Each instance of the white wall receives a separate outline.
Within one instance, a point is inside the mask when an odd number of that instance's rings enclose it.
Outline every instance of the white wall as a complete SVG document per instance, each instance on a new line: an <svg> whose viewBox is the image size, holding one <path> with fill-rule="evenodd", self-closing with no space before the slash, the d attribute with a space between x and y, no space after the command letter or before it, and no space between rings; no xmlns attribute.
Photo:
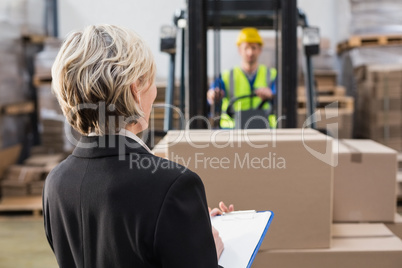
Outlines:
<svg viewBox="0 0 402 268"><path fill-rule="evenodd" d="M185 0L147 0L143 1L137 0L63 0L59 2L59 16L60 37L65 37L69 32L81 29L87 25L104 23L109 24L114 24L131 28L143 37L147 42L151 48L154 54L158 69L158 77L167 77L168 71L168 62L169 56L165 53L160 52L159 48L160 44L159 34L161 25L166 24L172 24L173 15L175 10L179 8L185 8Z"/></svg>
<svg viewBox="0 0 402 268"><path fill-rule="evenodd" d="M331 39L331 46L335 49L338 42L345 39L349 36L350 16L351 18L350 9L350 0L298 0L298 5L307 15L309 20L309 24L313 26L318 26L320 29L321 36Z"/></svg>
<svg viewBox="0 0 402 268"><path fill-rule="evenodd" d="M322 37L326 37L331 39L335 39L336 35L335 16L336 4L336 0L298 0L298 5L306 14L308 19L308 23L312 26L316 26L320 28L320 33ZM334 42L331 42L333 46Z"/></svg>
<svg viewBox="0 0 402 268"><path fill-rule="evenodd" d="M168 55L160 52L159 47L160 43L159 36L160 27L164 24L172 24L172 17L176 9L186 7L186 0L148 0L144 1L134 0L117 0L113 1L107 0L63 0L59 2L60 26L60 37L64 37L68 32L82 28L86 25L104 23L120 25L134 29L137 32L146 40L153 50L158 68L158 77L162 78L166 78L168 74ZM311 25L320 27L322 36L332 39L332 46L334 49L339 38L339 34L343 31L337 25L338 21L345 23L341 16L345 15L348 11L345 4L350 0L298 0L298 4L307 14ZM221 40L221 68L225 69L239 63L239 59L235 43L237 35L237 31L222 31ZM208 34L208 72L209 76L213 76L213 35L210 31ZM262 36L273 36L273 33L269 31L262 31ZM347 24L342 26L343 28L348 26ZM176 74L180 75L177 69Z"/></svg>

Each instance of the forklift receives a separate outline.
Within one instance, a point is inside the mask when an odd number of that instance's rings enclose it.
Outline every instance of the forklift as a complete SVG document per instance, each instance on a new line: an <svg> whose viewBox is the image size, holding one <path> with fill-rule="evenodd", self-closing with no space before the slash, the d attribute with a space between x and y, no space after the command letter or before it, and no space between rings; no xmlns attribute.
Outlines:
<svg viewBox="0 0 402 268"><path fill-rule="evenodd" d="M278 128L294 128L297 124L296 104L297 94L297 27L303 27L303 42L306 70L305 74L308 115L311 122L310 127L315 128L315 93L311 57L319 53L319 46L320 40L318 28L309 26L306 14L297 8L295 0L187 0L187 10L179 10L174 13L173 25L161 27L161 51L166 52L170 58L168 83L165 100L166 100L164 132L172 129L172 111L169 107L173 104L175 73L176 42L177 32L181 33L180 100L180 111L185 115L185 119L180 125L181 130L185 128L185 122L196 116L209 116L211 125L216 128L221 113L219 100L209 107L206 100L206 92L208 88L206 51L207 47L206 33L208 29L213 30L214 74L214 79L220 78L221 69L220 34L221 30L232 29L240 29L246 27L255 27L262 30L273 30L275 34L275 59L278 76L276 83L277 93L269 110L262 109L264 103L260 104L256 110L235 112L232 107L241 99L254 97L254 94L231 99L226 113L235 119L235 127L239 129L250 128L267 128L271 127L267 118L274 116ZM193 121L189 128L207 128L206 122L202 120ZM261 119L250 123L252 117Z"/></svg>

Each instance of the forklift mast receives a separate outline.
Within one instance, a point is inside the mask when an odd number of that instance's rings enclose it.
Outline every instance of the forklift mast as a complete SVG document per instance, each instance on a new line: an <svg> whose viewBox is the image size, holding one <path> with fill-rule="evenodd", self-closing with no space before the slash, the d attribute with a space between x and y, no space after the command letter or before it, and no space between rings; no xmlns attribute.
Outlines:
<svg viewBox="0 0 402 268"><path fill-rule="evenodd" d="M277 52L278 78L277 83L276 110L279 128L295 128L297 124L296 102L297 98L297 38L298 12L296 0L187 0L188 16L187 38L188 50L188 80L189 104L188 111L189 118L208 115L208 107L206 96L208 87L207 74L207 30L216 28L225 29L240 29L244 27L255 27L261 29L268 29L280 31L281 41L279 47L277 42ZM191 128L200 129L207 127L207 122L199 120L192 123Z"/></svg>

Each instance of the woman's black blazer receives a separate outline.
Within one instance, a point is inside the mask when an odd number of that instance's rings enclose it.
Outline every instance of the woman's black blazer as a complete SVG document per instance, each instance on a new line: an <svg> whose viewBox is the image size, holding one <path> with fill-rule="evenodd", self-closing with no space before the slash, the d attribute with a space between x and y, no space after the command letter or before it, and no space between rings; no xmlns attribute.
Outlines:
<svg viewBox="0 0 402 268"><path fill-rule="evenodd" d="M124 136L113 135L98 137L83 137L77 147L69 157L53 169L46 180L43 196L43 209L46 234L60 267L112 268L139 267L205 268L218 267L216 253L203 183L197 175L184 167L153 155L135 141Z"/></svg>

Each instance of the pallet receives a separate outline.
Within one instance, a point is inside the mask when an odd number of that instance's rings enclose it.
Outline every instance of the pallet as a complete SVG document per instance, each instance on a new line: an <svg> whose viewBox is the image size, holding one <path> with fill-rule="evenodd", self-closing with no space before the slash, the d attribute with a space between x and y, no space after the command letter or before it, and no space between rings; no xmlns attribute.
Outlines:
<svg viewBox="0 0 402 268"><path fill-rule="evenodd" d="M1 213L6 212L32 212L33 216L40 216L42 211L42 197L40 196L27 196L23 197L3 197L0 202L0 211Z"/></svg>
<svg viewBox="0 0 402 268"><path fill-rule="evenodd" d="M402 35L365 35L361 36L355 35L357 36L352 36L347 40L338 44L337 46L337 50L338 54L340 54L345 51L358 47L382 46L397 45L398 45L402 44Z"/></svg>
<svg viewBox="0 0 402 268"><path fill-rule="evenodd" d="M23 102L17 103L2 105L4 106L0 106L0 115L15 115L30 114L34 112L35 110L35 103L32 101L27 101Z"/></svg>
<svg viewBox="0 0 402 268"><path fill-rule="evenodd" d="M44 35L32 34L23 34L22 37L23 40L28 43L39 44L43 44L48 37L49 36Z"/></svg>
<svg viewBox="0 0 402 268"><path fill-rule="evenodd" d="M338 107L337 108L352 110L353 112L354 106L354 101L353 97L343 96L317 96L316 99L316 108L324 108L327 106L331 104L335 104L332 108ZM298 108L307 108L307 101L305 96L299 96L298 99Z"/></svg>
<svg viewBox="0 0 402 268"><path fill-rule="evenodd" d="M44 76L34 75L33 78L33 84L35 87L39 87L44 84L50 84L52 81L52 77L50 76Z"/></svg>
<svg viewBox="0 0 402 268"><path fill-rule="evenodd" d="M315 88L316 94L316 95L321 96L340 96L338 97L344 96L346 95L346 91L345 87L341 86L328 86L330 87L325 87ZM298 96L306 96L306 90L304 86L299 86L298 89Z"/></svg>

